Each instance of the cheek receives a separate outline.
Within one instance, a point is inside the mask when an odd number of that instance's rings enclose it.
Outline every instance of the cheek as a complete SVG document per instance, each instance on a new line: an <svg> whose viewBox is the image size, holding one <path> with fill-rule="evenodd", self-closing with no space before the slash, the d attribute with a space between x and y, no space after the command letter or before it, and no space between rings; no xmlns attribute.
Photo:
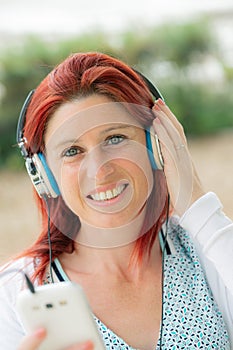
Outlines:
<svg viewBox="0 0 233 350"><path fill-rule="evenodd" d="M153 173L150 164L145 164L144 168L142 169L141 167L135 166L131 173L135 175L133 177L135 190L136 192L136 196L140 197L145 202L150 195L153 188L154 182Z"/></svg>
<svg viewBox="0 0 233 350"><path fill-rule="evenodd" d="M144 145L140 144L135 144L136 147L135 147L133 151L128 154L128 159L130 159L129 166L130 172L135 180L137 182L141 184L143 190L147 189L150 194L153 187L154 182L153 173L150 161L148 155L147 149Z"/></svg>
<svg viewBox="0 0 233 350"><path fill-rule="evenodd" d="M73 200L74 197L77 201L78 196L79 198L80 188L79 181L79 177L78 175L79 171L77 166L72 166L65 164L63 164L58 175L58 181L61 194L64 200L69 207L69 202Z"/></svg>
<svg viewBox="0 0 233 350"><path fill-rule="evenodd" d="M134 195L138 198L140 197L142 201L147 199L151 193L154 184L154 180L152 168L149 160L146 154L140 154L137 159L133 162L132 160L118 160L116 167L119 169L123 169L127 175L127 176L132 184L134 189Z"/></svg>

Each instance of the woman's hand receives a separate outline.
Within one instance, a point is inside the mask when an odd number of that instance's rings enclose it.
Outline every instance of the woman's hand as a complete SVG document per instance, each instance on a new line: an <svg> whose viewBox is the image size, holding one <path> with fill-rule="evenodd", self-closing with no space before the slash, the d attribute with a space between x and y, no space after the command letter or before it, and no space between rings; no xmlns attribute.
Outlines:
<svg viewBox="0 0 233 350"><path fill-rule="evenodd" d="M39 347L43 342L43 341L46 337L46 330L42 328L37 330L31 334L25 336L18 350L37 350ZM63 350L93 350L94 348L93 343L89 341L73 345Z"/></svg>
<svg viewBox="0 0 233 350"><path fill-rule="evenodd" d="M187 209L200 197L205 193L203 189L192 160L188 149L187 142L182 125L180 124L175 116L164 102L160 99L156 101L153 111L156 117L153 123L154 129L159 138L164 161L164 171L171 200L171 203L175 213L182 216Z"/></svg>

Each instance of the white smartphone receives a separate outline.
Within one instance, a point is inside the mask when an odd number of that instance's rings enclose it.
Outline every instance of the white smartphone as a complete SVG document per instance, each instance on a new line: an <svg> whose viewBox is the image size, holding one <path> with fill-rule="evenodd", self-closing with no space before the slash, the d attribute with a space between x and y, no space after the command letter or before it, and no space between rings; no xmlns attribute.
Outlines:
<svg viewBox="0 0 233 350"><path fill-rule="evenodd" d="M43 327L47 329L47 336L39 350L63 350L67 347L80 342L91 340L94 344L94 350L105 350L104 345L85 294L81 286L75 283L69 282L62 282L39 286L35 288L35 294L28 289L21 291L17 300L16 307L26 331L30 332L38 328Z"/></svg>

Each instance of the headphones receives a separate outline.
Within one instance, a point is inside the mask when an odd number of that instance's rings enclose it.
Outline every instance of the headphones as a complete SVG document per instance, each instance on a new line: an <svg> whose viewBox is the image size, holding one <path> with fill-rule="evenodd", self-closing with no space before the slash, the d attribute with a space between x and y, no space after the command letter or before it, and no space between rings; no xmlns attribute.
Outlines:
<svg viewBox="0 0 233 350"><path fill-rule="evenodd" d="M36 153L32 155L28 152L27 145L27 141L24 135L24 128L26 117L26 112L31 100L35 90L31 90L24 103L20 113L17 126L16 139L18 145L20 149L22 155L25 161L25 165L30 178L37 192L40 197L52 198L56 198L60 195L60 191L56 181L48 165L47 164L45 156L42 152ZM145 130L146 136L146 142L148 154L152 168L152 169L157 170L155 169L163 170L164 165L163 158L158 137L154 132L153 126L152 126ZM145 82L149 89L151 93L156 99L160 98L164 101L164 98L156 87L141 73L133 69Z"/></svg>
<svg viewBox="0 0 233 350"><path fill-rule="evenodd" d="M44 155L40 152L32 155L28 153L27 146L27 141L24 136L23 131L25 123L27 109L35 90L31 90L24 103L20 113L18 122L17 126L16 139L22 155L25 161L25 165L30 178L39 196L41 197L45 196L51 198L55 198L60 195L60 191L58 187L57 183L51 171L48 166Z"/></svg>

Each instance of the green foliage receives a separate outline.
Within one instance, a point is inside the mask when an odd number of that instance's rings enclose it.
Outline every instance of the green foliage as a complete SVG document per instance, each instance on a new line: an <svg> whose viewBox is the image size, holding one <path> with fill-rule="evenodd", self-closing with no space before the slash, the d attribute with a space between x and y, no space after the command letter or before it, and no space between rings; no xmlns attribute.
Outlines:
<svg viewBox="0 0 233 350"><path fill-rule="evenodd" d="M192 22L181 25L166 25L162 26L159 30L154 29L151 40L157 42L156 48L162 60L165 56L167 61L174 62L178 67L183 68L187 66L191 63L197 59L199 60L200 56L204 54L211 53L215 50L215 43L212 37L210 28L206 21L200 21L197 23Z"/></svg>
<svg viewBox="0 0 233 350"><path fill-rule="evenodd" d="M233 128L233 117L232 113L233 101L233 86L228 85L228 89L221 90L215 89L211 90L202 85L189 82L181 84L170 82L170 84L161 84L161 90L167 102L184 127L186 134L194 136L215 133L222 129Z"/></svg>
<svg viewBox="0 0 233 350"><path fill-rule="evenodd" d="M211 32L211 28L208 21L205 19L195 22L139 28L133 28L115 36L110 36L99 31L84 34L64 40L50 42L35 36L26 37L20 44L10 46L0 54L0 104L0 166L21 169L22 163L19 152L15 147L15 132L19 112L28 91L36 87L45 76L61 61L71 53L85 51L100 51L122 59L127 63L139 69L158 85L165 97L168 104L174 111L183 124L187 134L199 135L217 131L223 128L233 127L232 109L233 105L233 76L232 69L221 62L220 54L217 43ZM217 89L213 83L210 87L209 81L193 82L189 75L189 71L192 64L198 64L209 55L217 57L225 75L225 83L221 82L221 89Z"/></svg>
<svg viewBox="0 0 233 350"><path fill-rule="evenodd" d="M231 83L233 83L233 68L232 66L228 67L230 66L225 66L224 64L223 68L225 72L226 79Z"/></svg>
<svg viewBox="0 0 233 350"><path fill-rule="evenodd" d="M154 27L146 27L138 29L136 32L132 30L124 32L121 42L121 52L125 52L126 60L131 64L146 66L151 66L156 61L161 61L163 60L171 62L179 67L183 69L194 61L199 60L202 55L217 53L218 51L216 42L212 35L209 23L204 19L197 22L191 22L180 24L166 24Z"/></svg>

